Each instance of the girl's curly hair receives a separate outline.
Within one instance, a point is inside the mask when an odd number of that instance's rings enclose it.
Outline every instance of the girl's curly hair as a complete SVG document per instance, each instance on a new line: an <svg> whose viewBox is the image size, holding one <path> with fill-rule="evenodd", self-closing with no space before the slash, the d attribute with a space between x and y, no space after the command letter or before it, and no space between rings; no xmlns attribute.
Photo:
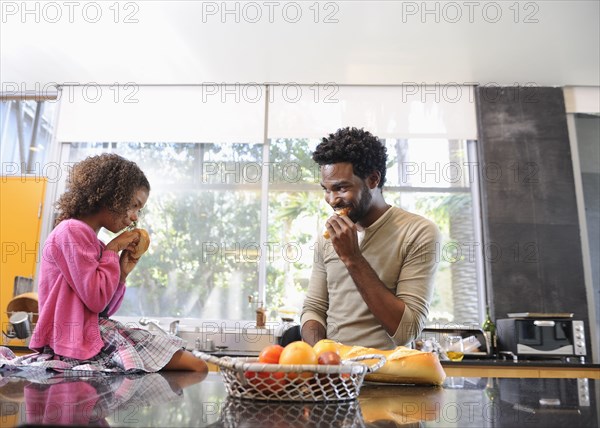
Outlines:
<svg viewBox="0 0 600 428"><path fill-rule="evenodd" d="M380 171L381 177L378 187L383 187L386 177L387 149L378 138L367 131L353 127L347 127L338 130L322 140L315 150L312 156L313 160L319 165L328 165L343 162L350 162L353 166L354 174L363 179L374 171Z"/></svg>
<svg viewBox="0 0 600 428"><path fill-rule="evenodd" d="M75 164L70 172L67 182L67 190L59 199L56 204L58 211L56 224L68 218L80 218L87 215L94 214L105 208L117 214L126 213L137 190L143 188L150 192L150 185L145 175L137 164L118 155L105 153L100 155L89 157Z"/></svg>

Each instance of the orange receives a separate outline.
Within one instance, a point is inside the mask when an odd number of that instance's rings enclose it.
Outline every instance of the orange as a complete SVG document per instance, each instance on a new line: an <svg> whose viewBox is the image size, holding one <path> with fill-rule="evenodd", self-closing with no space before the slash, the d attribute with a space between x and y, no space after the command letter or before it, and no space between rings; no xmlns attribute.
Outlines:
<svg viewBox="0 0 600 428"><path fill-rule="evenodd" d="M330 339L322 339L316 343L313 347L313 349L317 357L324 352L333 352L340 355L340 350L342 345L340 343Z"/></svg>
<svg viewBox="0 0 600 428"><path fill-rule="evenodd" d="M313 365L318 365L318 358L312 346L302 341L297 341L289 344L282 350L279 360L279 364L286 365L302 364ZM308 372L300 373L300 377L307 378L312 377L312 373ZM297 377L299 373L288 373L287 375L289 379L293 379Z"/></svg>
<svg viewBox="0 0 600 428"><path fill-rule="evenodd" d="M284 348L279 345L270 345L262 349L257 360L262 363L277 364L279 361L280 355Z"/></svg>

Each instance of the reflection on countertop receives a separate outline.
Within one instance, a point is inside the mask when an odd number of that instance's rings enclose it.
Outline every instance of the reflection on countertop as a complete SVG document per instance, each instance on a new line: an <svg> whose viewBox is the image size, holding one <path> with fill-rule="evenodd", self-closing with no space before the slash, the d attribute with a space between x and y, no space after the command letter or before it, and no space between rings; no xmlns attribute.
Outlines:
<svg viewBox="0 0 600 428"><path fill-rule="evenodd" d="M174 427L182 426L205 427L398 427L449 426L472 427L512 427L517 426L540 427L598 427L598 381L587 379L521 379L448 377L443 387L365 383L358 399L346 402L316 403L261 402L228 398L219 373L211 372L205 378L188 372L170 372L133 376L114 376L69 377L47 374L33 377L30 373L0 372L0 426L5 427L46 424L78 426L83 425L133 427L141 426Z"/></svg>

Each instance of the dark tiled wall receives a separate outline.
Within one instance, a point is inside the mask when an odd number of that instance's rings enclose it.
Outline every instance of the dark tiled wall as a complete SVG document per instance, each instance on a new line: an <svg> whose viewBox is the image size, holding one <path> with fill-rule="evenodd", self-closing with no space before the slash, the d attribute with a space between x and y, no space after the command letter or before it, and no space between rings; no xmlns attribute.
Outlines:
<svg viewBox="0 0 600 428"><path fill-rule="evenodd" d="M482 200L488 293L493 318L505 318L509 312L574 312L577 319L588 320L580 237L571 155L562 88L521 88L510 87L506 88L476 88L478 122Z"/></svg>

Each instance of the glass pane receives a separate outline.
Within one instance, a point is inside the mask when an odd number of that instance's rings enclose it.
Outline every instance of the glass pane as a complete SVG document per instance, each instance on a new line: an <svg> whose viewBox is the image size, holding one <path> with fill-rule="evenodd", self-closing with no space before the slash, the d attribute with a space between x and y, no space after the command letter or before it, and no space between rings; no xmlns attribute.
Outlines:
<svg viewBox="0 0 600 428"><path fill-rule="evenodd" d="M258 277L260 210L260 176L251 171L262 165L262 146L258 144L233 144L117 143L70 144L69 161L75 162L93 154L110 151L135 161L146 173L152 188L140 226L149 230L152 241L149 252L143 257L128 279L128 289L118 316L165 316L216 319L254 319L254 308L248 305L248 295L256 294ZM100 238L106 241L111 239L110 233L104 230Z"/></svg>
<svg viewBox="0 0 600 428"><path fill-rule="evenodd" d="M410 140L387 140L388 154L392 161L389 165L386 198L388 202L407 210L427 217L437 224L442 234L442 241L439 245L439 265L434 281L434 298L431 305L429 318L433 322L479 323L479 296L476 258L481 250L480 243L476 243L473 218L472 188L475 159L469 159L465 141L437 139L412 139Z"/></svg>
<svg viewBox="0 0 600 428"><path fill-rule="evenodd" d="M322 230L324 223L331 210L324 201L320 191L302 191L298 192L269 192L269 242L272 249L268 260L267 273L267 307L275 311L282 310L300 312L311 273L315 238ZM277 317L278 313L270 313L273 318Z"/></svg>
<svg viewBox="0 0 600 428"><path fill-rule="evenodd" d="M54 120L55 102L18 101L14 100L0 102L0 157L2 161L2 175L34 174L38 176L47 176L49 180L55 179L56 168L47 168L47 159L54 131ZM35 119L39 113L39 119L35 136L33 131Z"/></svg>
<svg viewBox="0 0 600 428"><path fill-rule="evenodd" d="M479 296L477 281L476 256L481 249L475 239L473 227L473 211L471 193L395 192L387 192L386 197L387 202L411 212L419 214L430 219L436 223L442 235L442 241L438 246L439 253L438 268L434 278L434 297L431 304L429 319L433 322L444 323L450 321L468 324L473 323L478 324L479 312L478 308Z"/></svg>
<svg viewBox="0 0 600 428"><path fill-rule="evenodd" d="M600 327L600 263L597 262L600 258L600 133L600 119L599 115L577 114L575 120L578 153L581 172L581 179L584 203L589 253L584 255L590 258L591 281L595 303L596 323Z"/></svg>
<svg viewBox="0 0 600 428"><path fill-rule="evenodd" d="M389 139L385 141L388 150L388 167L384 195L388 203L427 217L437 224L442 234L439 265L434 281L435 289L429 317L432 323L444 322L479 323L479 294L475 259L480 249L475 241L470 174L475 161L467 157L466 142L436 139L402 140ZM319 185L319 172L310 157L319 140L299 139L280 139L271 141L271 161L284 163L299 161L306 174L304 181L283 183L275 191L275 186L269 191L269 239L288 251L273 251L273 258L269 259L267 292L269 307L293 307L300 310L311 271L314 242L331 210L324 201Z"/></svg>
<svg viewBox="0 0 600 428"><path fill-rule="evenodd" d="M278 139L270 140L270 145L269 162L272 167L272 173L270 177L270 184L280 185L307 184L315 184L316 188L321 189L318 185L320 180L319 169L312 159L312 153L320 141L317 139L295 139L291 138L287 139L282 138Z"/></svg>
<svg viewBox="0 0 600 428"><path fill-rule="evenodd" d="M312 267L314 240L331 210L323 200L319 184L320 179L318 167L312 160L311 155L320 140L310 139L276 139L270 141L270 162L278 167L274 170L279 172L273 178L268 201L269 213L268 239L272 250L267 261L267 283L266 288L267 306L271 311L271 318L276 320L280 309L287 311L286 316L290 316L290 311L300 313Z"/></svg>
<svg viewBox="0 0 600 428"><path fill-rule="evenodd" d="M468 161L466 149L464 142L442 139L421 139L401 140L387 139L386 144L388 151L388 167L385 186L430 187L468 187L470 173L474 164Z"/></svg>

